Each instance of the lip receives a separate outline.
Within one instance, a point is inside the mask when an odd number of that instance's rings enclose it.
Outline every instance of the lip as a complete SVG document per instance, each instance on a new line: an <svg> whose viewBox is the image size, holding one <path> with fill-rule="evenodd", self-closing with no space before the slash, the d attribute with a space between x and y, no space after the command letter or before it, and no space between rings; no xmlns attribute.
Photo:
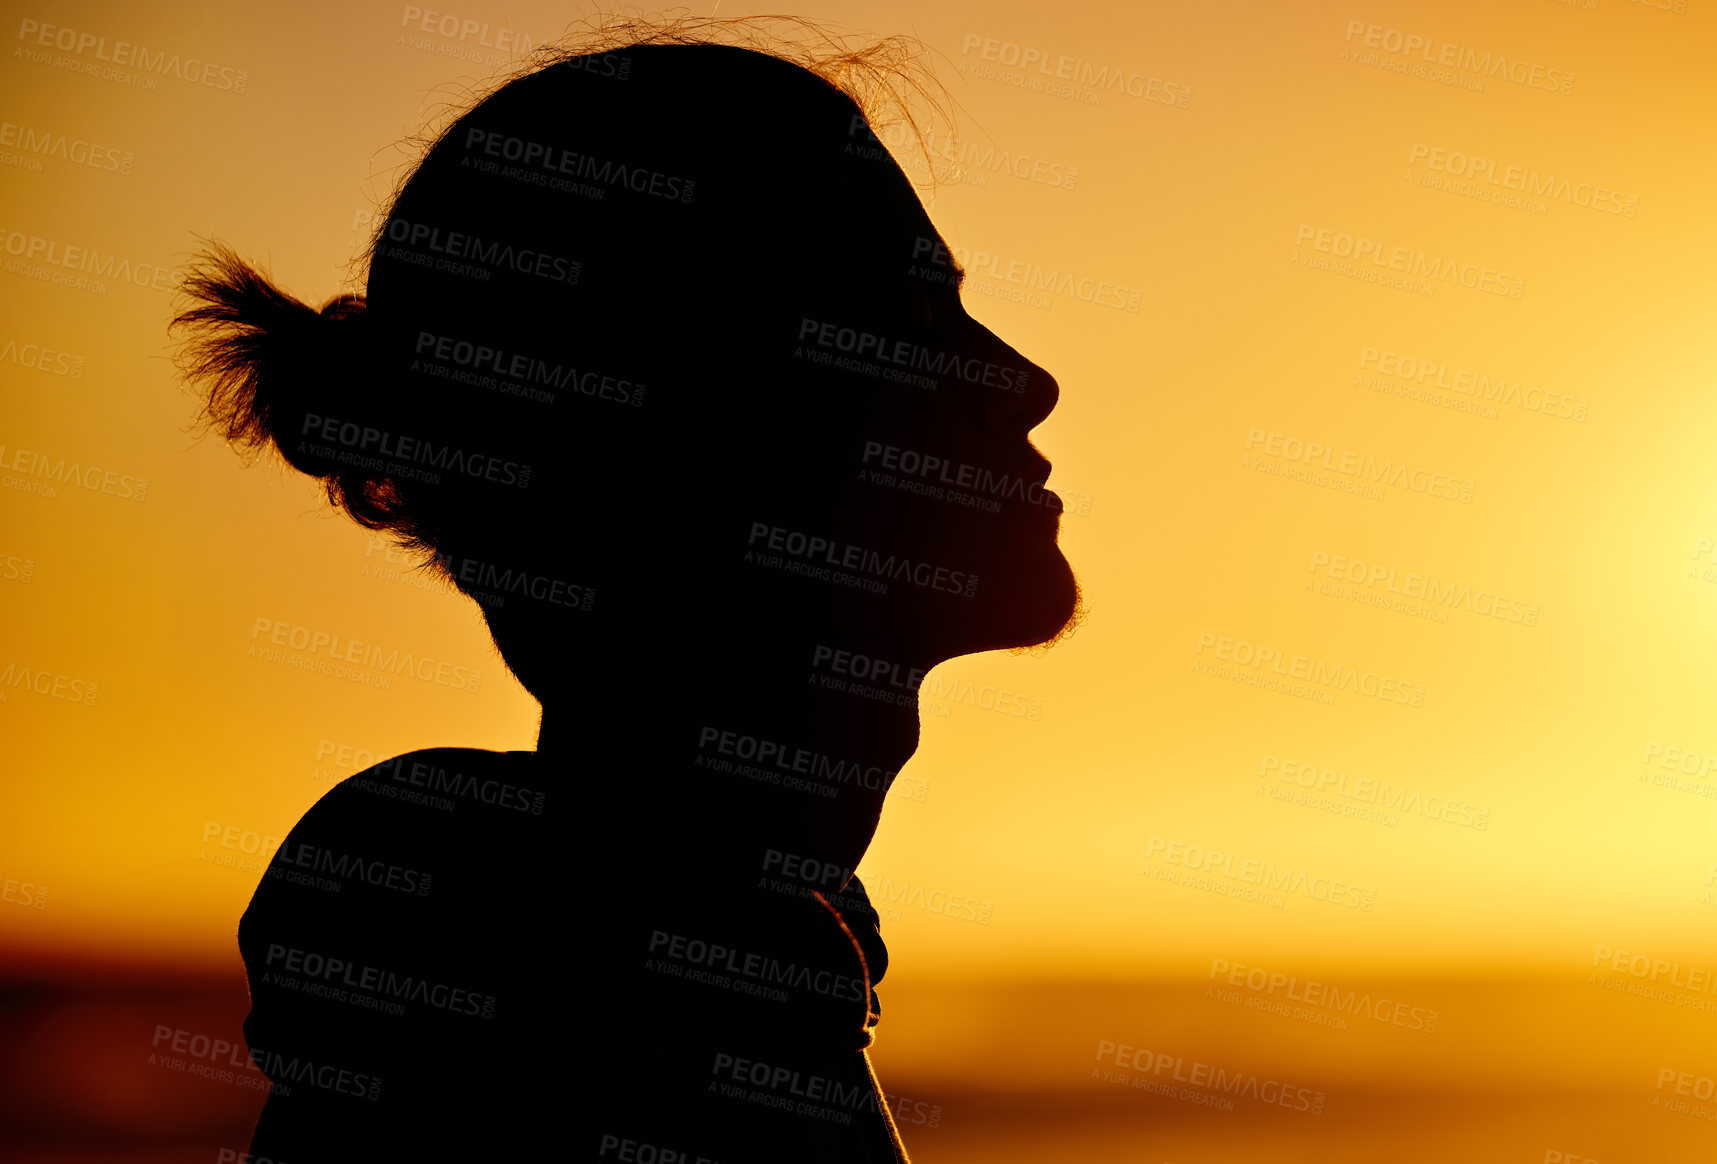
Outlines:
<svg viewBox="0 0 1717 1164"><path fill-rule="evenodd" d="M1053 469L1053 463L1032 448L1031 453L1032 466L1028 469L1022 469L1020 475L1035 486L1043 500L1041 508L1047 510L1057 518L1066 511L1063 499L1046 485L1047 480Z"/></svg>
<svg viewBox="0 0 1717 1164"><path fill-rule="evenodd" d="M1045 484L1048 474L1047 463L1041 471L1020 474L1020 478L1027 483L1026 494L1019 499L1021 509L1042 514L1045 520L1056 521L1065 511L1065 503L1063 498Z"/></svg>

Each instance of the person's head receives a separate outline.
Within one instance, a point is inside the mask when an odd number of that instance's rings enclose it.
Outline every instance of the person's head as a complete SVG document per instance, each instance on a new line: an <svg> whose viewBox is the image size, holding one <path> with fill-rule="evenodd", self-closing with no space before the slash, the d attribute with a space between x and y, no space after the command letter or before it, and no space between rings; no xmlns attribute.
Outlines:
<svg viewBox="0 0 1717 1164"><path fill-rule="evenodd" d="M427 152L386 213L371 250L366 293L313 311L275 289L226 250L212 250L187 284L188 366L220 431L240 444L272 446L360 522L423 549L481 606L507 664L545 705L575 685L568 673L614 652L733 636L816 635L927 660L1052 640L1075 616L1078 588L1055 543L1060 503L1041 488L1049 467L1026 440L1057 400L1056 382L962 310L954 264L913 188L851 96L806 68L761 52L712 44L641 44L605 54L566 57L510 82L460 117Z"/></svg>

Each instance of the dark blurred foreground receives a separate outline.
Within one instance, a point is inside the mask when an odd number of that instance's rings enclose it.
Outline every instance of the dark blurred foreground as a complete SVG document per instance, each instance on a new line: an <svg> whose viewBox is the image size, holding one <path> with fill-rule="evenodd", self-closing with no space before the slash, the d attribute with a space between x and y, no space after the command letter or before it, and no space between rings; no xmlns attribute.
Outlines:
<svg viewBox="0 0 1717 1164"><path fill-rule="evenodd" d="M1081 1160L1169 1162L1350 1162L1517 1161L1523 1164L1704 1164L1717 1158L1717 1110L1708 1091L1717 1070L1717 1015L1588 981L1365 984L1355 990L1370 1003L1344 1013L1350 994L1319 1006L1264 1009L1286 993L1213 988L1212 982L972 987L899 981L891 971L875 1059L915 1164ZM0 984L0 1159L19 1164L219 1164L240 1161L265 1091L244 1055L240 1027L249 1002L237 966L229 976L192 978L113 972L12 978Z"/></svg>

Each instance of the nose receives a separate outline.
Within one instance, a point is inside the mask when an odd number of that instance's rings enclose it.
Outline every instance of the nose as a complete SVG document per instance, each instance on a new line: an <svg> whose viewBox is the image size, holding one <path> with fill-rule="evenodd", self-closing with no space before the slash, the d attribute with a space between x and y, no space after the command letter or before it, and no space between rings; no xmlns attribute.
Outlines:
<svg viewBox="0 0 1717 1164"><path fill-rule="evenodd" d="M1060 392L1059 383L1047 370L1022 358L1022 362L1031 371L1022 393L1017 394L1017 414L1006 423L1017 423L1022 432L1028 432L1048 417L1058 403Z"/></svg>
<svg viewBox="0 0 1717 1164"><path fill-rule="evenodd" d="M996 387L984 387L980 408L984 427L1002 433L1023 436L1043 421L1054 410L1060 394L1059 384L1049 372L1026 358L986 329L981 329L987 341L986 359L994 362L1005 371Z"/></svg>

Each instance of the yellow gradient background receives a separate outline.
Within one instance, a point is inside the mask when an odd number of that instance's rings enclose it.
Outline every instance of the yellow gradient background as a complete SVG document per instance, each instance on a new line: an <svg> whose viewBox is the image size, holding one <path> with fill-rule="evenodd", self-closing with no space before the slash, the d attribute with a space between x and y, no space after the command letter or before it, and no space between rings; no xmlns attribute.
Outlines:
<svg viewBox="0 0 1717 1164"><path fill-rule="evenodd" d="M1090 620L1053 652L956 659L931 674L921 748L906 770L924 797L895 796L861 872L877 887L892 958L878 1066L952 1095L1062 1089L1093 1104L1120 1094L1087 1078L1099 1038L1331 1082L1314 1154L1280 1154L1314 1120L1287 1114L1256 1134L1172 1100L1123 1095L1160 1138L1084 1141L1091 1158L1438 1159L1412 1129L1448 1119L1415 1107L1357 1153L1359 1093L1534 1088L1619 1096L1603 1118L1581 1101L1469 1120L1468 1159L1710 1159L1717 1123L1653 1107L1661 1067L1717 1077L1717 996L1631 997L1592 980L1599 948L1717 971L1717 404L1713 309L1717 5L1640 3L912 4L796 4L841 31L919 36L963 112L929 210L970 267L968 310L1060 379L1062 404L1035 435L1070 503L1061 541L1086 590ZM501 666L472 603L415 579L397 553L328 510L311 482L197 436L169 359L169 293L109 277L104 292L55 283L29 240L112 253L138 271L179 266L205 236L227 241L314 302L362 284L351 262L419 127L517 57L480 41L553 39L588 7L461 0L458 9L325 2L267 6L13 5L0 71L0 626L0 879L48 889L45 909L0 902L0 970L91 962L231 973L236 923L262 868L245 837L281 837L361 750L377 759L427 745L531 748L539 709ZM1205 998L1216 961L1348 985L1379 981L1444 1017L1434 1036L1370 1022L1344 1033ZM396 675L385 690L270 661L259 619L347 637L483 672L474 693ZM1422 687L1420 708L1325 684L1309 699L1208 673L1226 638ZM243 93L160 75L152 91L68 68L95 56L40 47L33 21L244 71ZM1269 433L1472 484L1468 501L1381 482L1377 498L1298 478ZM1276 904L1244 900L1219 868L1201 889L1153 838L1361 887L1369 910L1284 891ZM1344 236L1456 266L1428 295L1330 269ZM1354 796L1296 804L1269 756L1380 782L1418 799L1395 810ZM1383 352L1485 376L1501 399L1379 391ZM1447 188L1452 153L1553 179L1553 192L1513 206ZM1391 31L1573 84L1555 92L1455 64L1454 83L1415 74ZM1389 589L1329 575L1337 557L1469 594L1432 614L1375 604ZM1014 1159L978 1132L1004 1116L906 1136L922 1159ZM148 481L142 501L31 476L36 454ZM24 131L92 142L132 159L125 174L22 148ZM1074 61L1068 94L1002 76L1020 48ZM14 681L24 668L100 687L93 705L37 693ZM1077 289L1105 281L1137 295L1137 312L1081 301ZM83 361L77 377L27 366L28 344ZM1450 803L1485 812L1483 830L1405 808ZM987 925L935 911L950 893L990 905ZM1503 272L1518 298L1462 287L1460 271ZM1578 205L1577 188L1627 199L1628 215ZM1535 624L1480 612L1494 594Z"/></svg>

